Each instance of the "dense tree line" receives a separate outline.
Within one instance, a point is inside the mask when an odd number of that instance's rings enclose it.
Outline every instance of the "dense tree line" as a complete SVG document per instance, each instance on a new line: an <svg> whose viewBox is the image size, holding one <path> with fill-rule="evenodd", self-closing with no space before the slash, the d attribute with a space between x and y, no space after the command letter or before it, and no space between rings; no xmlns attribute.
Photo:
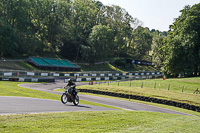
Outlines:
<svg viewBox="0 0 200 133"><path fill-rule="evenodd" d="M22 56L51 55L56 55L75 60L81 59L89 62L93 62L96 60L103 60L109 57L129 56L133 57L140 58L151 49L151 43L152 37L148 28L138 27L143 23L136 18L133 18L126 10L118 6L113 5L111 6L104 6L101 2L93 0L73 0L75 1L67 0L0 0L0 47L1 57L15 56L18 55Z"/></svg>
<svg viewBox="0 0 200 133"><path fill-rule="evenodd" d="M142 27L142 22L136 18L134 18L124 9L116 5L108 6L102 4L101 2L93 0L0 0L0 57L33 56L53 56L57 55L72 60L83 60L87 62L94 62L98 60L105 60L109 57L129 57L137 59L141 59L151 51L153 56L153 61L156 66L161 68L165 75L176 76L179 74L196 75L200 70L200 4L197 4L191 7L187 5L181 12L182 14L178 17L170 27L169 32L161 32Z"/></svg>
<svg viewBox="0 0 200 133"><path fill-rule="evenodd" d="M173 76L178 76L179 74L184 75L192 76L193 75L197 75L198 72L200 72L200 18L200 4L197 4L193 6L186 6L182 11L181 9L181 14L170 27L170 29L167 34L167 37L165 37L161 34L157 34L153 39L153 43L152 50L153 48L154 58L153 56L154 61L157 66L162 66L162 71L166 74L164 75Z"/></svg>

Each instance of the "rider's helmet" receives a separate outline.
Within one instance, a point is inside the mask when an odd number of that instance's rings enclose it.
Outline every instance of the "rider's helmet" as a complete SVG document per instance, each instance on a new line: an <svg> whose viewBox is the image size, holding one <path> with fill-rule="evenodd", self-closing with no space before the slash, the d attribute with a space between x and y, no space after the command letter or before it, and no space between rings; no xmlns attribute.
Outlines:
<svg viewBox="0 0 200 133"><path fill-rule="evenodd" d="M72 79L68 79L68 83L72 83Z"/></svg>

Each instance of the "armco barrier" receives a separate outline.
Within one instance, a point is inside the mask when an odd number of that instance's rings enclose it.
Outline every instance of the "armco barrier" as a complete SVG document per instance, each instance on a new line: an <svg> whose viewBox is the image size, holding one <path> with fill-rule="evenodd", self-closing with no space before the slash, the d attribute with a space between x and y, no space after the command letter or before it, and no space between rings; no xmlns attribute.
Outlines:
<svg viewBox="0 0 200 133"><path fill-rule="evenodd" d="M163 104L171 106L173 106L185 109L192 110L198 112L200 112L200 108L199 106L191 105L186 103L182 103L169 100L165 100L161 99L148 97L135 95L122 94L122 93L109 92L96 90L83 89L79 89L80 92L84 92L89 93L98 94L111 96L123 98L128 98L138 100L150 102L156 103Z"/></svg>
<svg viewBox="0 0 200 133"><path fill-rule="evenodd" d="M0 81L12 81L25 82L55 82L55 78L0 78Z"/></svg>
<svg viewBox="0 0 200 133"><path fill-rule="evenodd" d="M110 80L114 80L133 79L144 79L157 78L161 78L163 77L161 73L155 71L147 72L141 71L143 72L126 72L108 71L91 71L72 73L65 73L51 72L47 72L29 71L11 70L0 70L0 77L4 80L11 78L15 78L19 78L19 81L29 82L44 82L47 80L43 81L43 80L41 81L41 78L64 78L66 79L70 78L74 79L75 82L86 81L91 81ZM22 78L26 77L25 78L25 79ZM15 80L12 81L16 81L16 79ZM52 82L51 80L50 82Z"/></svg>
<svg viewBox="0 0 200 133"><path fill-rule="evenodd" d="M12 70L0 70L0 77L4 78L7 77L37 77L35 78L44 77L130 77L135 76L136 78L138 77L153 76L157 77L158 76L162 76L162 73L154 71L148 72L126 72L126 73L114 71L97 71L83 72L71 73L67 73L49 72L37 72L39 71L32 72L28 71Z"/></svg>

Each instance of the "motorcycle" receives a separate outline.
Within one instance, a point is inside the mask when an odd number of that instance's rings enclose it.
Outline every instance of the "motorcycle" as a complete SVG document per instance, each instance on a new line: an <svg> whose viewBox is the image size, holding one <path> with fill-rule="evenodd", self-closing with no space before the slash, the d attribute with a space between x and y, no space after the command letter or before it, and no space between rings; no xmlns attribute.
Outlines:
<svg viewBox="0 0 200 133"><path fill-rule="evenodd" d="M74 105L78 105L79 103L79 98L78 94L77 96L78 92L77 90L73 90L73 87L69 86L70 87L65 86L67 87L64 87L65 91L62 95L61 97L61 101L64 105L65 104L68 102L72 103L72 101Z"/></svg>

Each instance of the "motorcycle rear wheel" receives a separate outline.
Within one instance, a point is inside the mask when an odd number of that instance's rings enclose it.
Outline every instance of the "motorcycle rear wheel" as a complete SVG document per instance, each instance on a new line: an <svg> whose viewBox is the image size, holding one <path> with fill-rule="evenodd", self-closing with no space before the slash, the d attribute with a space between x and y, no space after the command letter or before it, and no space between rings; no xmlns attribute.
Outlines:
<svg viewBox="0 0 200 133"><path fill-rule="evenodd" d="M79 103L79 97L80 96L76 95L74 101L73 99L73 103L76 107Z"/></svg>
<svg viewBox="0 0 200 133"><path fill-rule="evenodd" d="M61 102L64 104L66 104L68 100L68 98L67 94L63 93L61 97Z"/></svg>

